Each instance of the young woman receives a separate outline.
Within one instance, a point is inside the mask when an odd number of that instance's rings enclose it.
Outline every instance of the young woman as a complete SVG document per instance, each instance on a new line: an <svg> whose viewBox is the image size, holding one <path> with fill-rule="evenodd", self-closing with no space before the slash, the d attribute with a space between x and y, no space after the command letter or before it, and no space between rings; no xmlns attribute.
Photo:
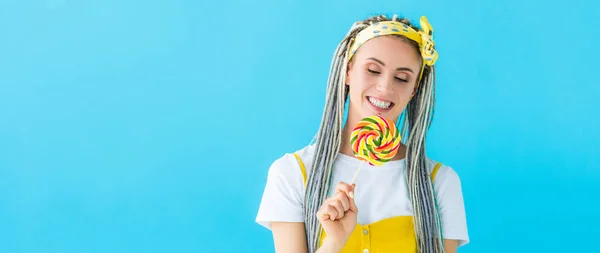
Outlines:
<svg viewBox="0 0 600 253"><path fill-rule="evenodd" d="M458 247L469 242L460 178L452 168L426 157L425 146L426 132L432 121L435 97L435 63L438 56L433 39L433 30L425 17L421 18L420 29L411 24L408 19L388 18L384 16L376 16L354 24L335 52L328 82L326 105L316 143L280 157L271 165L256 222L272 230L276 253L372 252L416 252L423 253L456 252ZM382 166L363 165L354 185L348 185L362 161L354 157L350 142L351 132L359 120L372 115L380 115L402 126L402 143L396 156ZM348 117L343 125L345 113ZM344 110L348 102L348 111Z"/></svg>

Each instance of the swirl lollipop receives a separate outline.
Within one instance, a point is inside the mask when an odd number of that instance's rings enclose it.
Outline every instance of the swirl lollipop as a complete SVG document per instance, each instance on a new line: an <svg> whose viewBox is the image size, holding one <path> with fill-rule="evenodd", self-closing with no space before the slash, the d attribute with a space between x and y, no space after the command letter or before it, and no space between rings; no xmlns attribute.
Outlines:
<svg viewBox="0 0 600 253"><path fill-rule="evenodd" d="M370 116L359 121L351 134L351 144L355 157L368 163L373 166L379 166L384 164L392 159L397 154L400 143L401 137L397 128L391 121L381 116ZM360 165L352 181L354 181L361 167Z"/></svg>

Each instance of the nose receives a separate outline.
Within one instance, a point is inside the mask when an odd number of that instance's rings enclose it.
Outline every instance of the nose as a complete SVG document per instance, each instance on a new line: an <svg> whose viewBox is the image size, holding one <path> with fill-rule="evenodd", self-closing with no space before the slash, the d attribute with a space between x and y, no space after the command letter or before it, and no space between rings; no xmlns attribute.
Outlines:
<svg viewBox="0 0 600 253"><path fill-rule="evenodd" d="M383 93L391 92L392 85L391 81L390 81L386 79L382 78L377 82L376 86L376 90Z"/></svg>

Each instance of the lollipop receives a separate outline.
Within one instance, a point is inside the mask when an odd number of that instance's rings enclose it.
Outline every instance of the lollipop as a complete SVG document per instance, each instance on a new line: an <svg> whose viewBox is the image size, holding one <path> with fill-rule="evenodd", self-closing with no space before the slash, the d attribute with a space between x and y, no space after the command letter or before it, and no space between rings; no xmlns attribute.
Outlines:
<svg viewBox="0 0 600 253"><path fill-rule="evenodd" d="M387 119L381 116L372 116L363 119L358 123L351 134L351 144L355 157L368 163L373 166L379 166L384 164L392 159L397 154L401 138L399 131L395 125ZM360 168L359 167L352 181L353 183Z"/></svg>
<svg viewBox="0 0 600 253"><path fill-rule="evenodd" d="M399 132L395 125L385 118L380 116L372 116L363 119L355 127L351 135L351 145L354 153L357 158L366 161L371 165L378 166L390 161L397 153L401 139L399 135Z"/></svg>

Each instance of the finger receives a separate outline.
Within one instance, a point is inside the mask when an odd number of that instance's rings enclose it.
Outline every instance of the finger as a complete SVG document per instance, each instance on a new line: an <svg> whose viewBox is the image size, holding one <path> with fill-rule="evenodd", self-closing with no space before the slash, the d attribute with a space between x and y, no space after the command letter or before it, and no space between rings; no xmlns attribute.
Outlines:
<svg viewBox="0 0 600 253"><path fill-rule="evenodd" d="M334 207L337 212L336 219L339 219L344 217L345 210L344 208L341 200L337 199L334 198L329 201L329 205L333 207Z"/></svg>
<svg viewBox="0 0 600 253"><path fill-rule="evenodd" d="M336 192L342 192L346 193L348 197L352 198L354 197L353 192L353 187L348 184L343 182L339 182L336 188Z"/></svg>
<svg viewBox="0 0 600 253"><path fill-rule="evenodd" d="M349 201L349 210L356 212L358 212L358 209L355 202L355 200L353 197L348 199ZM355 183L354 185L353 183L353 191L351 192L354 192L354 190L356 187Z"/></svg>
<svg viewBox="0 0 600 253"><path fill-rule="evenodd" d="M338 219L339 218L338 214L339 215L338 211L332 206L328 204L328 205L325 206L324 209L325 214L332 220Z"/></svg>
<svg viewBox="0 0 600 253"><path fill-rule="evenodd" d="M321 221L323 221L331 218L328 212L327 211L327 205L324 205L317 213L317 218Z"/></svg>
<svg viewBox="0 0 600 253"><path fill-rule="evenodd" d="M336 209L328 203L325 203L318 212L317 215L319 220L323 221L328 219L335 220L337 217L338 213Z"/></svg>
<svg viewBox="0 0 600 253"><path fill-rule="evenodd" d="M334 198L339 200L341 203L343 207L343 210L346 211L349 209L350 205L349 197L345 194L341 192L335 194Z"/></svg>

